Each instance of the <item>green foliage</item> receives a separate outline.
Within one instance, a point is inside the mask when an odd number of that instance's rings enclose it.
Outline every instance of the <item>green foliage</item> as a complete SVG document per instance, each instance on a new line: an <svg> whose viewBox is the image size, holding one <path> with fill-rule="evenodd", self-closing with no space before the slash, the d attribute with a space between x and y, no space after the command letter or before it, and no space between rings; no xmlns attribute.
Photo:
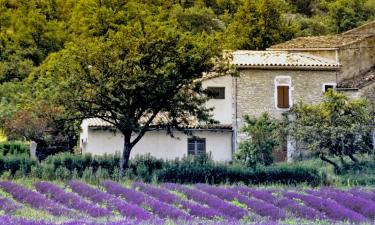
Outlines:
<svg viewBox="0 0 375 225"><path fill-rule="evenodd" d="M256 170L234 166L230 166L223 164L201 164L181 161L168 164L163 169L156 171L155 176L159 182L191 183L228 184L239 183L243 183L247 185L252 184L281 184L294 185L302 183L307 183L305 184L316 186L325 182L325 177L320 174L317 170L300 166L296 167L284 166L276 166L254 169Z"/></svg>
<svg viewBox="0 0 375 225"><path fill-rule="evenodd" d="M29 154L29 145L27 142L17 141L8 141L4 142L0 142L0 155L6 156L7 155L12 155Z"/></svg>
<svg viewBox="0 0 375 225"><path fill-rule="evenodd" d="M369 20L370 18L374 18L375 15L374 6L370 7L366 4L367 0L337 0L328 5L330 14L329 14L332 21L333 28L335 32L340 33L354 28L360 25L365 21Z"/></svg>
<svg viewBox="0 0 375 225"><path fill-rule="evenodd" d="M355 162L359 161L353 155L358 154L371 153L372 147L369 140L370 132L370 125L373 119L370 104L366 100L360 99L349 100L349 98L343 94L330 90L325 94L323 102L318 105L307 105L300 103L293 107L288 117L290 119L288 128L289 132L299 144L304 143L311 152L325 161L332 164L339 171L339 165L327 158L329 156L336 156L341 159L342 165L345 162L343 157L347 156Z"/></svg>
<svg viewBox="0 0 375 225"><path fill-rule="evenodd" d="M231 49L263 50L274 44L291 39L295 32L293 27L283 18L281 9L283 8L283 2L278 0L246 0L243 5L239 8L227 30L227 36L229 39L227 40L228 46Z"/></svg>
<svg viewBox="0 0 375 225"><path fill-rule="evenodd" d="M273 163L273 159L272 152L277 149L280 145L280 122L274 119L270 118L267 113L263 113L259 118L255 118L247 116L245 116L245 125L242 131L247 135L247 139L240 143L239 147L239 151L235 154L236 159L242 163L247 166L254 167L258 165L262 165L267 166Z"/></svg>
<svg viewBox="0 0 375 225"><path fill-rule="evenodd" d="M5 171L10 171L12 175L15 175L18 170L23 176L29 175L30 171L31 171L31 167L37 165L37 161L30 159L28 155L12 155L8 156L5 157L1 156L0 157L0 173L4 172Z"/></svg>

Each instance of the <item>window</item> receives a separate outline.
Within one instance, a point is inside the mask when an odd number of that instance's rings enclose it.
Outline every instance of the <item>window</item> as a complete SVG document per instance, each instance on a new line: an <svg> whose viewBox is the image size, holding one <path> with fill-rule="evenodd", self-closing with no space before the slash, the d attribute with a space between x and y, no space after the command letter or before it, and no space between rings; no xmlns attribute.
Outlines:
<svg viewBox="0 0 375 225"><path fill-rule="evenodd" d="M208 96L212 99L225 99L225 87L207 87L207 92Z"/></svg>
<svg viewBox="0 0 375 225"><path fill-rule="evenodd" d="M203 138L189 138L188 141L188 155L194 155L192 156L200 155L204 154L206 151L206 140Z"/></svg>
<svg viewBox="0 0 375 225"><path fill-rule="evenodd" d="M324 85L323 83L323 87L322 90L324 94L326 92L330 89L335 90L336 88L336 84L334 83L325 83Z"/></svg>
<svg viewBox="0 0 375 225"><path fill-rule="evenodd" d="M275 103L275 108L279 110L285 110L290 108L293 104L292 93L293 91L292 80L290 76L276 76L275 79L274 99Z"/></svg>
<svg viewBox="0 0 375 225"><path fill-rule="evenodd" d="M289 100L289 86L277 86L277 107L281 109L288 109L290 107Z"/></svg>

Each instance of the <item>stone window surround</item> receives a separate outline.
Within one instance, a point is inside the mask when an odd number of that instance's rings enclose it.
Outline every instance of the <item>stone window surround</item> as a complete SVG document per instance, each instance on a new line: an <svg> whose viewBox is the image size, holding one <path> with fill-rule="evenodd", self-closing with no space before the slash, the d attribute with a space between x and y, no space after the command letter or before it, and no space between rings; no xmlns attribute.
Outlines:
<svg viewBox="0 0 375 225"><path fill-rule="evenodd" d="M293 105L292 91L295 89L292 86L292 80L291 76L276 76L274 80L274 102L276 110L282 111L286 111L290 109ZM277 88L279 86L288 86L289 88L289 108L279 108L277 103L278 98L277 93L278 95Z"/></svg>
<svg viewBox="0 0 375 225"><path fill-rule="evenodd" d="M325 86L333 86L333 89L336 90L337 85L338 84L334 83L330 82L332 83L323 83L322 86L322 92L325 93Z"/></svg>

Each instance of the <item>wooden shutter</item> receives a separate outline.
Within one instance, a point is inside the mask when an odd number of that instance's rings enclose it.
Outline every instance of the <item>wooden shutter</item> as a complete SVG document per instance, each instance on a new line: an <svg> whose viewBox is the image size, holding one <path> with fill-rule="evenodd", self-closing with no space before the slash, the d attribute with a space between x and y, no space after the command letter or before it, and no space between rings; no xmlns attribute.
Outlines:
<svg viewBox="0 0 375 225"><path fill-rule="evenodd" d="M277 86L277 107L280 108L289 108L289 86Z"/></svg>

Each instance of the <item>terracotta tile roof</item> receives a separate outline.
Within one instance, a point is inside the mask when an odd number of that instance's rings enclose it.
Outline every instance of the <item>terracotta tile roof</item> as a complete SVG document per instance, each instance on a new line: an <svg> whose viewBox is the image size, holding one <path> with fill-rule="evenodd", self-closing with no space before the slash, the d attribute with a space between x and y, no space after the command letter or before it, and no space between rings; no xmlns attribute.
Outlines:
<svg viewBox="0 0 375 225"><path fill-rule="evenodd" d="M333 48L338 48L357 42L365 39L371 36L374 36L374 34L364 34L362 35L334 35L322 36L302 37L296 38L289 41L271 46L268 50L295 49L310 49Z"/></svg>
<svg viewBox="0 0 375 225"><path fill-rule="evenodd" d="M367 71L353 78L344 80L342 81L338 84L338 88L361 88L366 86L374 82L375 82L375 65L374 67Z"/></svg>
<svg viewBox="0 0 375 225"><path fill-rule="evenodd" d="M182 127L185 129L220 129L231 130L233 125L229 124L208 124L198 123L198 121L197 120L193 118L189 118L188 120L188 124L187 124L182 123ZM89 118L84 120L86 122L88 127L93 128L110 128L114 126L110 123L101 119L97 118ZM151 127L154 128L158 128L158 124L160 124L164 121L168 121L168 118L164 116L157 116L154 120Z"/></svg>
<svg viewBox="0 0 375 225"><path fill-rule="evenodd" d="M255 68L278 69L282 68L295 69L325 70L338 70L341 66L334 60L329 59L316 56L309 54L284 51L240 51L242 50L233 52L233 63L239 68Z"/></svg>

